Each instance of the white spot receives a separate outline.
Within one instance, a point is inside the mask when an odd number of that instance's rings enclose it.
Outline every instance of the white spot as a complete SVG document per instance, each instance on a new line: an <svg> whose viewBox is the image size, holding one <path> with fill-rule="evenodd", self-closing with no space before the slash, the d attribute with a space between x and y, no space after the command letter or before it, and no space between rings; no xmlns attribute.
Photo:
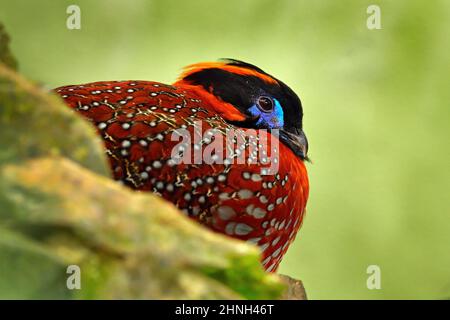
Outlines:
<svg viewBox="0 0 450 320"><path fill-rule="evenodd" d="M248 172L243 172L243 175L244 179L248 179L247 180L251 178L251 174Z"/></svg>
<svg viewBox="0 0 450 320"><path fill-rule="evenodd" d="M228 206L220 206L217 210L220 219L224 220L228 220L234 216L235 216L236 213L233 208L232 208Z"/></svg>
<svg viewBox="0 0 450 320"><path fill-rule="evenodd" d="M219 182L224 182L226 180L226 176L222 174L220 174L217 179Z"/></svg>
<svg viewBox="0 0 450 320"><path fill-rule="evenodd" d="M272 253L272 257L274 257L274 258L278 256L279 255L281 251L281 247L279 248Z"/></svg>
<svg viewBox="0 0 450 320"><path fill-rule="evenodd" d="M252 227L246 224L242 223L238 223L236 226L235 230L235 234L238 235L246 235L250 233L253 229Z"/></svg>
<svg viewBox="0 0 450 320"><path fill-rule="evenodd" d="M238 196L242 199L248 199L252 197L253 196L253 192L251 190L245 189L241 189L240 191L239 189Z"/></svg>
<svg viewBox="0 0 450 320"><path fill-rule="evenodd" d="M280 197L276 199L276 204L278 205L282 203L283 199L284 198Z"/></svg>
<svg viewBox="0 0 450 320"><path fill-rule="evenodd" d="M107 126L107 124L103 122L102 122L98 124L98 128L101 130L105 129Z"/></svg>
<svg viewBox="0 0 450 320"><path fill-rule="evenodd" d="M289 220L286 226L286 229L290 229L289 228L292 222L292 220Z"/></svg>
<svg viewBox="0 0 450 320"><path fill-rule="evenodd" d="M273 264L268 268L267 269L267 270L265 271L270 272L275 268L275 264Z"/></svg>
<svg viewBox="0 0 450 320"><path fill-rule="evenodd" d="M261 245L260 244L260 248L261 252L263 252L269 247L269 243L265 243Z"/></svg>
<svg viewBox="0 0 450 320"><path fill-rule="evenodd" d="M147 172L141 172L140 175L141 179L145 180L148 179L149 176Z"/></svg>
<svg viewBox="0 0 450 320"><path fill-rule="evenodd" d="M261 195L259 198L260 202L264 204L266 204L268 202L268 198L264 195Z"/></svg>
<svg viewBox="0 0 450 320"><path fill-rule="evenodd" d="M156 169L158 169L162 167L162 163L159 161L157 160L153 162L153 167Z"/></svg>
<svg viewBox="0 0 450 320"><path fill-rule="evenodd" d="M192 209L193 215L196 215L194 216L198 215L200 212L200 207L198 206L193 207L193 211Z"/></svg>
<svg viewBox="0 0 450 320"><path fill-rule="evenodd" d="M126 130L130 128L130 124L128 123L123 123L122 126L122 128Z"/></svg>
<svg viewBox="0 0 450 320"><path fill-rule="evenodd" d="M226 200L230 199L229 194L225 192L223 192L219 194L219 199L222 200Z"/></svg>
<svg viewBox="0 0 450 320"><path fill-rule="evenodd" d="M255 238L251 238L247 240L248 243L257 244L258 244L258 243L261 239L261 237L257 237Z"/></svg>
<svg viewBox="0 0 450 320"><path fill-rule="evenodd" d="M282 236L279 236L272 241L272 246L274 246L280 241L281 237Z"/></svg>
<svg viewBox="0 0 450 320"><path fill-rule="evenodd" d="M229 235L233 235L234 231L234 228L236 224L235 222L230 222L226 225L225 229L225 233Z"/></svg>
<svg viewBox="0 0 450 320"><path fill-rule="evenodd" d="M272 211L274 209L274 205L273 204L269 204L267 207L268 212L269 211Z"/></svg>
<svg viewBox="0 0 450 320"><path fill-rule="evenodd" d="M169 192L173 192L174 188L173 184L170 183L166 185L166 190Z"/></svg>
<svg viewBox="0 0 450 320"><path fill-rule="evenodd" d="M260 219L265 217L267 212L264 209L257 207L253 210L252 214L255 218Z"/></svg>
<svg viewBox="0 0 450 320"><path fill-rule="evenodd" d="M265 265L271 261L271 257L270 256L268 257L262 261L262 264Z"/></svg>
<svg viewBox="0 0 450 320"><path fill-rule="evenodd" d="M191 200L191 194L190 193L186 193L184 196L184 200L189 201Z"/></svg>
<svg viewBox="0 0 450 320"><path fill-rule="evenodd" d="M251 176L251 180L255 182L261 181L262 179L261 175L257 174L258 173L253 173Z"/></svg>
<svg viewBox="0 0 450 320"><path fill-rule="evenodd" d="M131 146L131 142L129 140L126 140L122 141L122 146L123 148L127 148Z"/></svg>

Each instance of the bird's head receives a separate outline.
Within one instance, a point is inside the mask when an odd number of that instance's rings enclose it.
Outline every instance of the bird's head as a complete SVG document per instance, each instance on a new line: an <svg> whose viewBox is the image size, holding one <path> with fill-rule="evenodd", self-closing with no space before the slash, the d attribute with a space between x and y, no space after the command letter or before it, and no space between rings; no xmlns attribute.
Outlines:
<svg viewBox="0 0 450 320"><path fill-rule="evenodd" d="M211 62L194 64L186 67L175 85L197 86L214 96L220 103L220 114L227 121L239 127L258 129L279 129L279 139L284 143L298 156L303 160L307 159L308 143L302 128L303 111L300 99L287 85L255 66L238 60L226 59L218 62Z"/></svg>

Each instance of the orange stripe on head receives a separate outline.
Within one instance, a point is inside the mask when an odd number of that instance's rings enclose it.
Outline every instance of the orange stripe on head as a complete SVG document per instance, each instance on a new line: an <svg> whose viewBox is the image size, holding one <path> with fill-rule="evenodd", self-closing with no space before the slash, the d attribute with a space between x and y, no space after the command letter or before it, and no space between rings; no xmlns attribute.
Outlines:
<svg viewBox="0 0 450 320"><path fill-rule="evenodd" d="M176 82L182 82L184 78L188 77L188 76L203 70L212 69L220 69L232 73L241 75L252 76L258 77L267 83L272 84L278 84L277 80L268 75L246 67L242 66L229 64L226 62L205 62L201 63L198 63L190 65L184 68L182 73Z"/></svg>

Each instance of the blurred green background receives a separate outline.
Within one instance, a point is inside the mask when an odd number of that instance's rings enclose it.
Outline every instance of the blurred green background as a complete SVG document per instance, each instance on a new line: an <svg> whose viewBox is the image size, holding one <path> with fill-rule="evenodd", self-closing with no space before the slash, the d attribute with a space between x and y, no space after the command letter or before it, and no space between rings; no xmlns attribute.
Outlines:
<svg viewBox="0 0 450 320"><path fill-rule="evenodd" d="M173 82L182 67L192 63L226 57L240 59L257 65L290 85L302 97L305 113L304 124L310 143L310 154L314 164L308 164L311 186L307 215L302 229L282 264L279 272L303 279L310 299L446 299L450 298L450 152L449 147L450 85L450 1L375 1L381 8L381 30L367 30L367 8L374 1L270 1L266 0L188 1L130 1L0 0L0 17L12 39L12 50L18 59L20 71L29 77L50 87L100 80L139 79ZM81 7L81 30L68 30L66 9L72 3ZM366 286L368 265L378 265L381 269L381 290L369 290Z"/></svg>

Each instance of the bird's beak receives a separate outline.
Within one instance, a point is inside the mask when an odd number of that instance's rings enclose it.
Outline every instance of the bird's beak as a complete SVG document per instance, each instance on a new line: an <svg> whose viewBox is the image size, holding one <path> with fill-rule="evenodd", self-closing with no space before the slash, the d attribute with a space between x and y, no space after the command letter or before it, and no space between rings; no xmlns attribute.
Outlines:
<svg viewBox="0 0 450 320"><path fill-rule="evenodd" d="M307 155L308 151L308 141L304 132L300 129L295 128L289 131L284 129L279 131L279 137L284 143L290 147L293 152L303 160L309 160Z"/></svg>

